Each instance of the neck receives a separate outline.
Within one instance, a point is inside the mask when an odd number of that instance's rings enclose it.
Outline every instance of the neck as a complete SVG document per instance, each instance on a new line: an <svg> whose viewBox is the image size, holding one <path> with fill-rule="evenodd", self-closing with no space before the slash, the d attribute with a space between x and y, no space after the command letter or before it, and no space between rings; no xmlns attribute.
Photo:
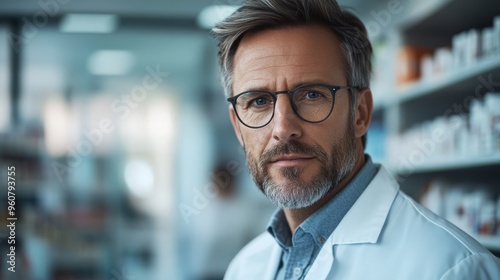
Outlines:
<svg viewBox="0 0 500 280"><path fill-rule="evenodd" d="M356 149L356 161L354 166L350 173L331 191L324 197L310 206L304 208L296 209L284 209L284 212L292 234L293 234L298 226L310 216L314 213L329 201L346 186L359 171L361 169L365 162L364 152L363 149Z"/></svg>

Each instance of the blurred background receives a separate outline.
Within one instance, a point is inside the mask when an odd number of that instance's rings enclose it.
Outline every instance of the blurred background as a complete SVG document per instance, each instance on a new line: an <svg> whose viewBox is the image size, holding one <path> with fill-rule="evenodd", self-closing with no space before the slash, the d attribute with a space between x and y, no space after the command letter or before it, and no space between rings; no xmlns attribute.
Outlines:
<svg viewBox="0 0 500 280"><path fill-rule="evenodd" d="M0 279L220 279L231 259L244 244L263 231L274 208L255 187L245 165L244 154L235 137L229 121L226 102L219 81L215 43L208 33L213 24L233 11L242 2L235 0L185 0L109 1L50 0L28 1L0 0L0 186L0 220L7 225L15 218L15 232L4 226L0 227ZM377 1L343 0L339 4L351 8L366 24L375 51L372 90L375 97L374 120L369 132L367 152L378 162L387 166L408 193L428 207L462 227L495 253L500 251L500 30L500 5L494 0ZM15 274L9 271L10 249L13 231L15 235ZM15 188L8 194L8 177L15 177ZM9 174L13 166L16 174Z"/></svg>

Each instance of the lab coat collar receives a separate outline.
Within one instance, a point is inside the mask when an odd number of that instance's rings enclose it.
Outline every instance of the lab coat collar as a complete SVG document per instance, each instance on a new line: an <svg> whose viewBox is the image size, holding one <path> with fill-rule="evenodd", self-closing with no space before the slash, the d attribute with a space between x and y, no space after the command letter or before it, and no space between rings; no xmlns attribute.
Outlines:
<svg viewBox="0 0 500 280"><path fill-rule="evenodd" d="M306 276L305 280L311 280L326 279L329 273L334 261L333 249L334 245L344 245L366 243L376 243L380 235L392 204L399 190L399 186L395 180L383 167L379 167L379 171L373 179L330 236L318 255Z"/></svg>
<svg viewBox="0 0 500 280"><path fill-rule="evenodd" d="M352 207L345 216L329 238L330 247L337 244L376 243L383 227L392 204L399 190L399 186L395 179L390 175L384 167L380 166L379 171Z"/></svg>

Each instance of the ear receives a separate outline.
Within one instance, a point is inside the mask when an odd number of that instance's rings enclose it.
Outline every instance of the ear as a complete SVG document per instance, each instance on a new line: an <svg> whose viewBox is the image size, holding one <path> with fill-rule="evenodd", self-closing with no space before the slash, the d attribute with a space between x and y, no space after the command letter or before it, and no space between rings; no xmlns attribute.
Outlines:
<svg viewBox="0 0 500 280"><path fill-rule="evenodd" d="M364 88L359 91L357 102L355 109L356 109L354 124L355 136L357 138L361 138L367 131L371 122L372 115L373 109L373 102L371 90L368 88Z"/></svg>
<svg viewBox="0 0 500 280"><path fill-rule="evenodd" d="M229 104L229 109L230 119L234 130L237 138L240 143L241 146L244 146L240 128L240 123L237 117L233 107L230 105Z"/></svg>

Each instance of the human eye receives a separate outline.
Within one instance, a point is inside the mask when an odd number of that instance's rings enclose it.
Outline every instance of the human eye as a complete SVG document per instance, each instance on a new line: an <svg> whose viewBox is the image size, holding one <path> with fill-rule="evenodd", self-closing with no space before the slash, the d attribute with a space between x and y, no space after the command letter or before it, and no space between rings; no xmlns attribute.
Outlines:
<svg viewBox="0 0 500 280"><path fill-rule="evenodd" d="M327 100L330 94L328 89L323 87L305 87L307 88L302 88L298 90L294 93L294 100L297 102L318 102L322 101Z"/></svg>
<svg viewBox="0 0 500 280"><path fill-rule="evenodd" d="M269 101L267 101L269 100L263 97L259 97L257 98L256 98L252 100L251 101L251 106L257 106L255 107L265 106L267 105Z"/></svg>
<svg viewBox="0 0 500 280"><path fill-rule="evenodd" d="M305 98L310 99L317 99L323 96L322 93L321 93L317 91L311 90L307 92L306 93Z"/></svg>
<svg viewBox="0 0 500 280"><path fill-rule="evenodd" d="M267 108L272 105L273 101L272 96L266 93L256 92L251 92L240 97L243 109L252 109L254 110L259 109L263 109Z"/></svg>

